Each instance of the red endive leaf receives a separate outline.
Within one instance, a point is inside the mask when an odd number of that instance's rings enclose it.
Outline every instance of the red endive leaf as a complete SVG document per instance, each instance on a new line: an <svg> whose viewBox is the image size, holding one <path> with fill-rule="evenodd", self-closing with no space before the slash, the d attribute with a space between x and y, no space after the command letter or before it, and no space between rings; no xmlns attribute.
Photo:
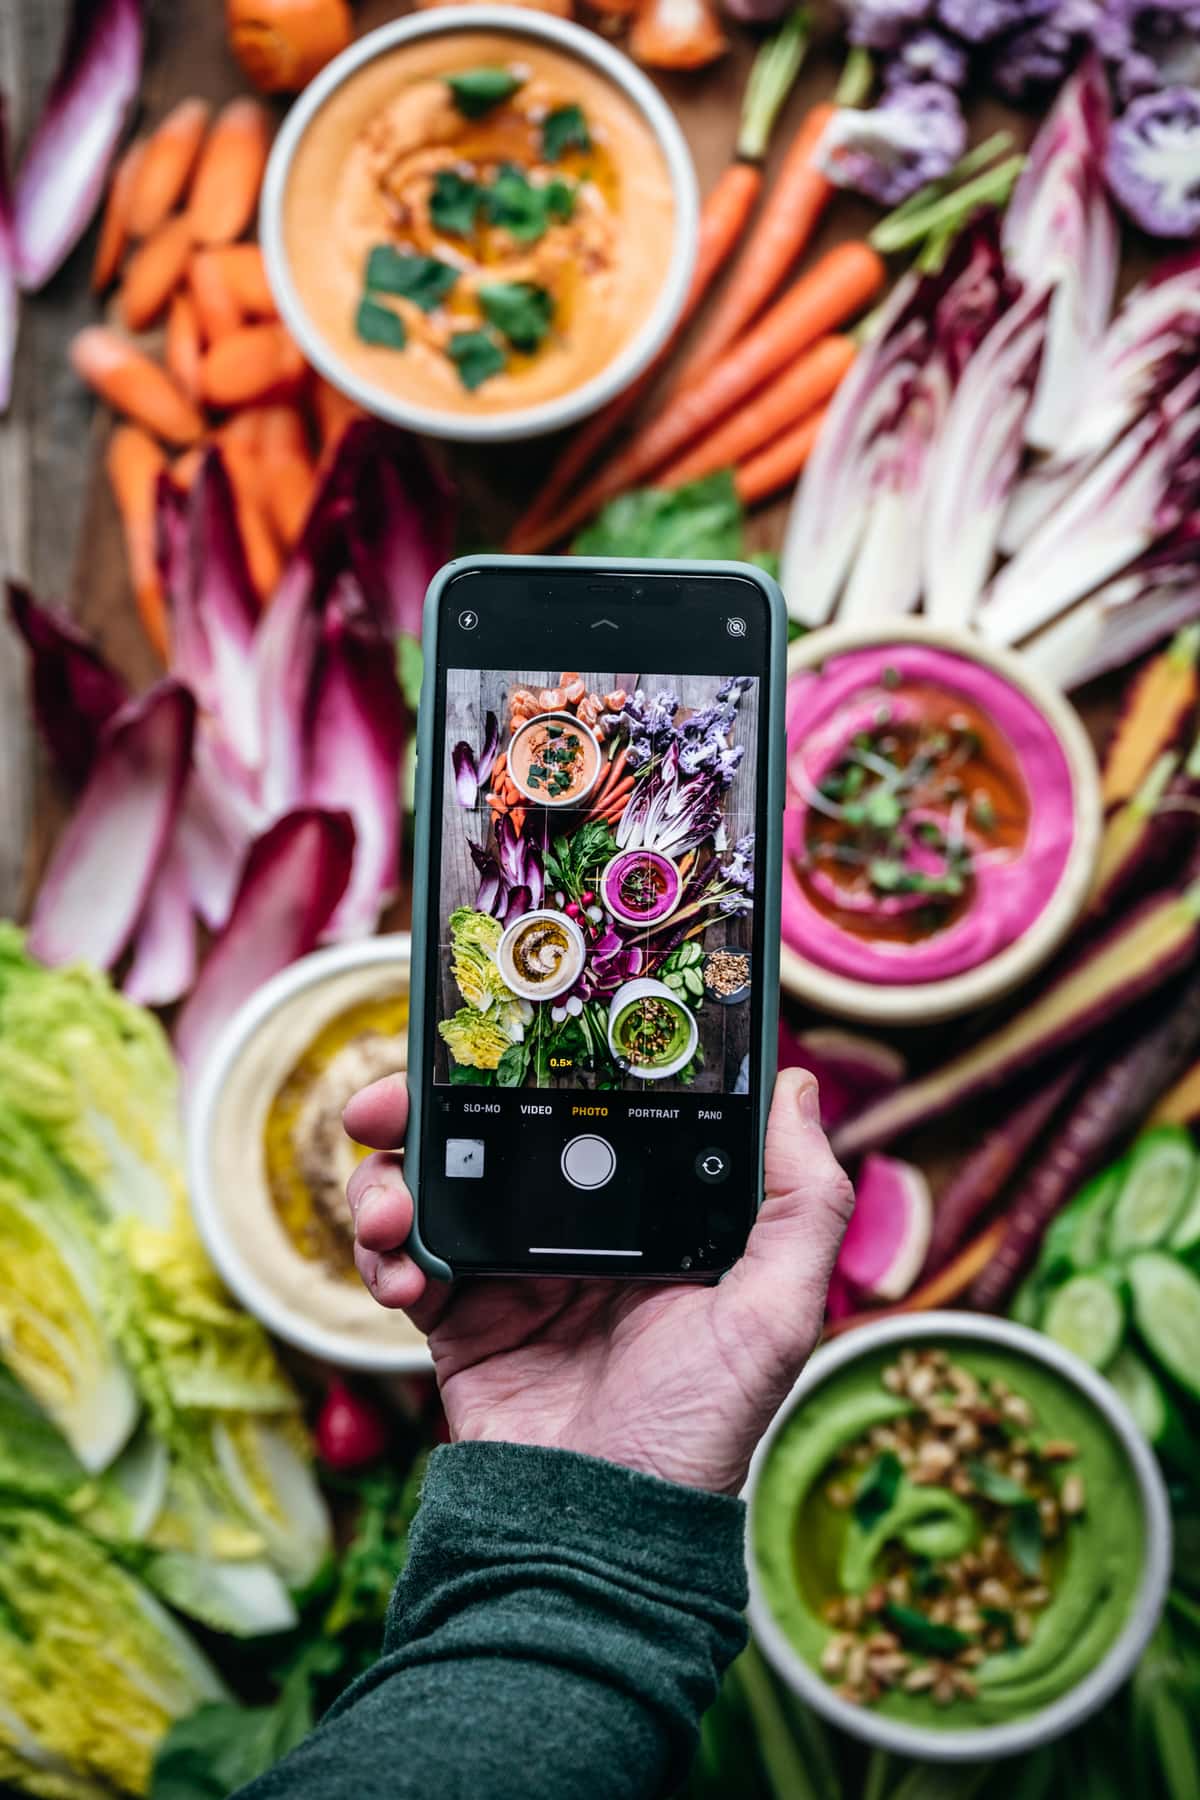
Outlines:
<svg viewBox="0 0 1200 1800"><path fill-rule="evenodd" d="M6 411L11 398L13 368L17 342L19 315L19 296L16 272L13 197L9 174L10 151L6 103L0 95L0 413Z"/></svg>
<svg viewBox="0 0 1200 1800"><path fill-rule="evenodd" d="M194 1080L228 1019L257 988L291 962L316 947L346 889L354 855L354 826L348 814L309 808L286 814L256 841L248 855L229 923L207 958L196 985L179 1018L174 1032L177 1054Z"/></svg>
<svg viewBox="0 0 1200 1800"><path fill-rule="evenodd" d="M140 83L143 38L140 0L74 0L61 60L39 121L29 142L16 181L14 221L16 271L22 289L38 291L63 263L92 218L104 189L107 173Z"/></svg>
<svg viewBox="0 0 1200 1800"><path fill-rule="evenodd" d="M110 723L93 773L70 822L60 839L35 901L29 937L30 952L49 965L80 959L100 968L110 968L126 946L144 909L176 821L191 758L196 708L190 692L169 678L126 706Z"/></svg>
<svg viewBox="0 0 1200 1800"><path fill-rule="evenodd" d="M123 992L130 1000L145 1006L170 1006L192 986L196 967L196 937L187 866L182 857L178 832L167 850L136 929L133 959L123 985Z"/></svg>
<svg viewBox="0 0 1200 1800"><path fill-rule="evenodd" d="M74 786L81 786L92 772L105 726L129 699L126 684L64 613L42 606L23 585L10 581L7 589L10 617L31 652L30 676L33 709L40 733L58 771Z"/></svg>

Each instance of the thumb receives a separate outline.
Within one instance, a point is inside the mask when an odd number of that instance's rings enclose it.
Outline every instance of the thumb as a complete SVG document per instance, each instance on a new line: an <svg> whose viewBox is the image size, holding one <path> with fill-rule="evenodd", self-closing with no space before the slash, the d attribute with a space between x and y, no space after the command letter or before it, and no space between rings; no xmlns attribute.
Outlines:
<svg viewBox="0 0 1200 1800"><path fill-rule="evenodd" d="M820 1122L818 1087L813 1075L801 1069L787 1069L778 1076L768 1123L765 1151L765 1197L744 1254L717 1291L723 1310L733 1316L741 1332L762 1337L791 1374L796 1373L819 1337L829 1279L854 1202L853 1187L833 1155Z"/></svg>

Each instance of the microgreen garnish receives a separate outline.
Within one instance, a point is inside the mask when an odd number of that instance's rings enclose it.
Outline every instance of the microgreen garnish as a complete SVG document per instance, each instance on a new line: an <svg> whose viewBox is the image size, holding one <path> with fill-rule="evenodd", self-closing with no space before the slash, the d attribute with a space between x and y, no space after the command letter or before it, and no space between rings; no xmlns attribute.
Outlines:
<svg viewBox="0 0 1200 1800"><path fill-rule="evenodd" d="M554 313L554 299L545 289L528 282L490 284L479 289L478 299L485 316L515 349L527 352L536 350L548 332ZM548 735L558 737L561 731L548 729Z"/></svg>
<svg viewBox="0 0 1200 1800"><path fill-rule="evenodd" d="M450 291L458 279L458 270L438 258L400 251L390 245L379 245L369 253L366 274L366 286L369 291L386 293L409 299L425 312L432 311Z"/></svg>
<svg viewBox="0 0 1200 1800"><path fill-rule="evenodd" d="M361 301L356 314L355 325L357 335L364 342L371 345L399 350L405 347L407 335L404 323L397 313L367 296Z"/></svg>
<svg viewBox="0 0 1200 1800"><path fill-rule="evenodd" d="M446 352L456 366L462 385L472 392L507 365L503 351L487 331L477 330L457 333L450 337Z"/></svg>
<svg viewBox="0 0 1200 1800"><path fill-rule="evenodd" d="M592 142L587 123L581 108L576 104L569 104L552 110L546 117L542 126L542 154L548 162L557 162L568 150L575 149L586 152L592 148Z"/></svg>
<svg viewBox="0 0 1200 1800"><path fill-rule="evenodd" d="M451 91L456 108L465 118L474 119L482 117L509 98L523 85L524 78L515 74L509 69L498 66L482 66L447 77L447 84Z"/></svg>

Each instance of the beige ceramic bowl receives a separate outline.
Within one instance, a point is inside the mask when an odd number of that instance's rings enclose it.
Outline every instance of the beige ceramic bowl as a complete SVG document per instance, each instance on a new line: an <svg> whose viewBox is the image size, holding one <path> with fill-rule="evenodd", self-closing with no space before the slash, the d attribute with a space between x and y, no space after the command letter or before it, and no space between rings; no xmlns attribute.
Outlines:
<svg viewBox="0 0 1200 1800"><path fill-rule="evenodd" d="M1056 890L1031 927L991 959L946 979L908 984L861 981L831 971L805 957L784 939L781 945L780 970L782 987L800 1000L833 1014L877 1025L917 1025L931 1023L983 1007L1027 980L1061 945L1085 902L1094 873L1103 820L1100 780L1094 751L1078 714L1058 690L1042 680L1018 652L996 649L973 635L951 631L919 619L891 619L874 624L836 625L813 632L793 644L788 655L788 678L847 652L890 644L923 643L994 671L1036 704L1057 737L1071 774L1075 819L1074 840Z"/></svg>

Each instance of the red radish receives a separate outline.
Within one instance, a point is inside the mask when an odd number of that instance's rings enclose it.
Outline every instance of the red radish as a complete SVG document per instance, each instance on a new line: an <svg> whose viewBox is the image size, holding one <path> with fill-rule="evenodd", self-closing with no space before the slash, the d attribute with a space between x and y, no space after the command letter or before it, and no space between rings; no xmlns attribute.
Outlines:
<svg viewBox="0 0 1200 1800"><path fill-rule="evenodd" d="M795 1034L782 1017L779 1026L779 1067L803 1067L816 1076L820 1092L821 1123L827 1132L877 1099L899 1086L907 1070L901 1054L883 1043L837 1028L819 1028Z"/></svg>
<svg viewBox="0 0 1200 1800"><path fill-rule="evenodd" d="M867 1156L855 1182L856 1204L838 1258L837 1269L845 1280L867 1297L883 1300L898 1300L909 1291L924 1261L931 1233L933 1212L929 1186L922 1172L911 1164L881 1155Z"/></svg>
<svg viewBox="0 0 1200 1800"><path fill-rule="evenodd" d="M335 1377L330 1385L318 1417L315 1435L318 1454L327 1467L336 1470L348 1470L362 1467L377 1460L388 1447L390 1432L387 1417L378 1406Z"/></svg>
<svg viewBox="0 0 1200 1800"><path fill-rule="evenodd" d="M827 1318L832 1324L851 1316L858 1310L858 1302L856 1294L842 1273L840 1267L835 1266L832 1273L828 1290L826 1308Z"/></svg>

